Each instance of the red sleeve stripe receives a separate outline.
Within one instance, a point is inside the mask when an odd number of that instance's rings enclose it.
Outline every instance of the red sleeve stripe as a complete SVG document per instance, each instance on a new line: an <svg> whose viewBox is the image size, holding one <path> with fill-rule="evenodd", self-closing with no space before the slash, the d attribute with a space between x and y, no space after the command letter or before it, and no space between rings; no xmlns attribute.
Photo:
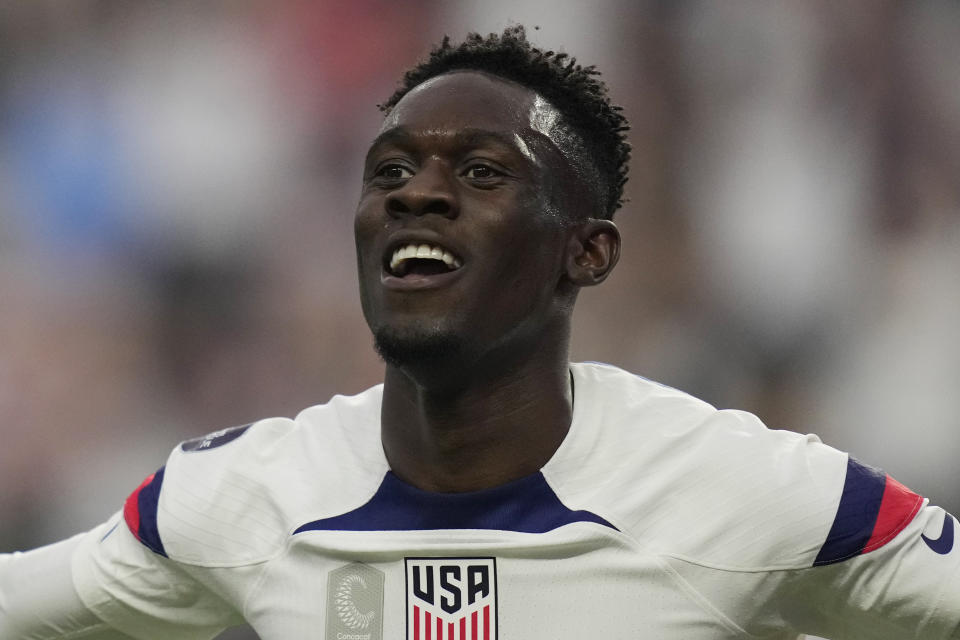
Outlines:
<svg viewBox="0 0 960 640"><path fill-rule="evenodd" d="M126 524L135 537L142 543L156 553L165 556L167 555L159 535L157 524L157 513L160 491L162 486L164 474L164 467L147 477L127 498L124 505L123 513Z"/></svg>
<svg viewBox="0 0 960 640"><path fill-rule="evenodd" d="M861 464L851 457L848 462L844 485L832 527L814 562L815 566L835 563L873 550L885 544L899 533L914 518L922 503L922 498L880 470Z"/></svg>
<svg viewBox="0 0 960 640"><path fill-rule="evenodd" d="M870 538L865 545L862 553L866 553L882 546L899 534L912 520L920 510L923 501L922 497L913 492L890 476L886 474L886 483L877 519Z"/></svg>
<svg viewBox="0 0 960 640"><path fill-rule="evenodd" d="M136 536L138 536L140 521L140 517L138 500L140 492L146 486L154 479L155 474L151 474L128 496L125 502L123 512L124 518L129 529Z"/></svg>

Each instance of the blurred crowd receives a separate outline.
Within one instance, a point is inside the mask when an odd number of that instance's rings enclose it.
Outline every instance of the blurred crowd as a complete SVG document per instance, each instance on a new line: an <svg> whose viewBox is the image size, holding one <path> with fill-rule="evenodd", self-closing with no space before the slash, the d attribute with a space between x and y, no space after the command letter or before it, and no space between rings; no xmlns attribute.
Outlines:
<svg viewBox="0 0 960 640"><path fill-rule="evenodd" d="M616 216L625 240L621 264L606 285L580 294L572 356L607 361L698 395L718 406L754 410L772 427L812 433L878 467L960 514L960 418L951 405L960 385L960 105L960 5L950 0L813 2L625 0L590 3L537 0L425 1L130 3L107 1L11 1L0 6L0 550L34 547L90 527L109 516L179 440L267 416L293 414L336 393L354 393L378 382L382 373L359 309L351 232L362 158L399 74L442 38L526 23L531 40L598 66L632 123L633 158L627 205Z"/></svg>

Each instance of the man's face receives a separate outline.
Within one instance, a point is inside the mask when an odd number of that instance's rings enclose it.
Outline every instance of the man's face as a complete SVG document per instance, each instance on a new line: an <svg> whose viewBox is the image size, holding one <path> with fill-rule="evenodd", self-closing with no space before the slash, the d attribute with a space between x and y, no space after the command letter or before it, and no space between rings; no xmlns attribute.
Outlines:
<svg viewBox="0 0 960 640"><path fill-rule="evenodd" d="M443 75L422 84L405 96L387 117L365 160L362 194L354 221L363 312L385 360L397 364L435 357L463 356L467 361L540 332L561 310L558 288L563 276L564 248L569 224L554 204L566 163L552 140L560 114L534 91L483 73L463 71Z"/></svg>

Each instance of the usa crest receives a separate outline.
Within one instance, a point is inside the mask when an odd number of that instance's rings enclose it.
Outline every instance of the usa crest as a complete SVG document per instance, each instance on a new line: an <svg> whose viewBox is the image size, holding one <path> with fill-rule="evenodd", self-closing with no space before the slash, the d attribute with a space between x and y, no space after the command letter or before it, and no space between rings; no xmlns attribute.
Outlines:
<svg viewBox="0 0 960 640"><path fill-rule="evenodd" d="M495 557L468 558L414 557L405 560L407 640L497 640L497 582Z"/></svg>

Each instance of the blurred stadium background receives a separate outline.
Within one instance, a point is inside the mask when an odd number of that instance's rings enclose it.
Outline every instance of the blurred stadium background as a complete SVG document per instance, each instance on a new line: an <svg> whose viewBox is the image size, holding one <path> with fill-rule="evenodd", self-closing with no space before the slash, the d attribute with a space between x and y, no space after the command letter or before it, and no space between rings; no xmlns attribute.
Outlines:
<svg viewBox="0 0 960 640"><path fill-rule="evenodd" d="M0 4L0 550L30 549L104 520L181 439L271 415L291 415L336 393L355 393L380 380L381 371L358 307L351 226L362 156L380 120L376 104L391 94L399 73L442 37L524 23L534 41L598 65L632 122L633 166L628 205L616 216L625 237L624 258L608 284L580 296L574 358L608 361L700 396L719 406L752 409L772 427L818 433L826 441L880 467L950 510L960 514L960 339L960 5L951 0L810 2L623 0L598 3L515 0L475 2L74 2L8 0ZM243 629L223 637L251 638Z"/></svg>

